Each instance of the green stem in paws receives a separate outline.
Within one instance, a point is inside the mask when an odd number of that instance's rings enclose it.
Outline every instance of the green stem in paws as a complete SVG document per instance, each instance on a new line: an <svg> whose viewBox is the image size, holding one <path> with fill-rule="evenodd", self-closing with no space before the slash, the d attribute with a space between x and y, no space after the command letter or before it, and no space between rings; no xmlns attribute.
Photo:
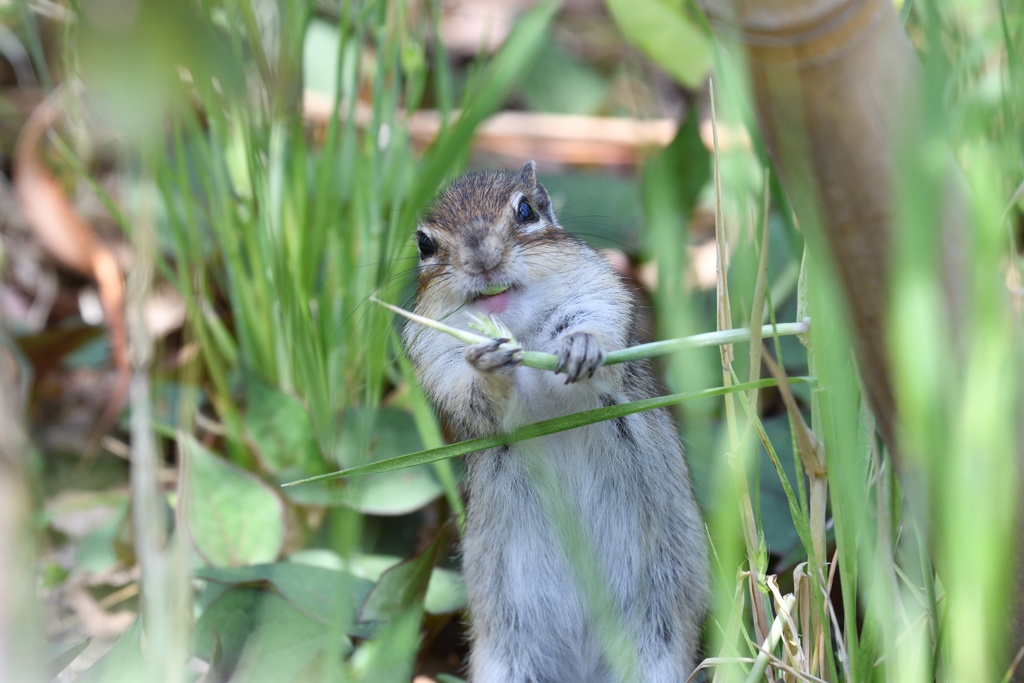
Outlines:
<svg viewBox="0 0 1024 683"><path fill-rule="evenodd" d="M699 334L681 338L658 341L608 352L602 364L607 365L656 357L687 349L749 341L751 337L750 329L740 328ZM480 344L510 335L497 334L493 337L462 330L408 311L371 296L372 301L412 321L446 333L468 344ZM808 317L804 321L762 326L759 337L802 335L810 331L811 322ZM522 362L525 366L543 370L554 371L557 365L557 357L552 354L524 350ZM516 340L509 340L502 348L520 348ZM499 324L492 319L491 323Z"/></svg>

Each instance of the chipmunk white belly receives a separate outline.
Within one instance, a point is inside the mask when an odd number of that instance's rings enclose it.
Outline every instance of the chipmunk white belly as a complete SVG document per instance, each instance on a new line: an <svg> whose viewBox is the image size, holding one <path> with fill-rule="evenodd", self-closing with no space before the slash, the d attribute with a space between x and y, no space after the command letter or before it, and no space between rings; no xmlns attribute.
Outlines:
<svg viewBox="0 0 1024 683"><path fill-rule="evenodd" d="M603 619L629 637L638 625L629 607L637 602L638 573L645 571L645 541L649 539L633 486L623 484L629 477L629 459L612 447L603 424L540 438L473 456L469 527L463 549L467 585L471 586L474 625L485 630L492 628L487 622L511 619L531 634L514 642L520 657L552 675L551 681L602 681L609 674L592 627ZM581 574L596 575L598 590L607 591L605 595L589 595L581 587ZM474 682L509 680L503 663L493 677L475 670ZM605 598L611 602L612 613L595 615ZM501 662L499 651L492 656Z"/></svg>

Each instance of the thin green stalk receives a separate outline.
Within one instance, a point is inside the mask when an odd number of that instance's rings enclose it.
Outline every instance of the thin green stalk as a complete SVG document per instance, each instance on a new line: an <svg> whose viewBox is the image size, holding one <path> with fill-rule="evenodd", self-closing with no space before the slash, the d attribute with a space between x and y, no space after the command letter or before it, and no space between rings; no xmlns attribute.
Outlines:
<svg viewBox="0 0 1024 683"><path fill-rule="evenodd" d="M438 448L421 451L287 483L281 486L288 486L360 475L372 474L396 470L467 454L571 429L644 411L666 407L690 400L713 397L777 385L775 379L764 379L759 381L739 384L728 387L718 387L700 391L679 393L580 412L527 425L508 433L477 438ZM813 381L808 377L792 377L790 383Z"/></svg>
<svg viewBox="0 0 1024 683"><path fill-rule="evenodd" d="M126 284L126 318L130 359L132 366L130 387L131 481L131 505L134 546L141 571L142 615L147 635L162 645L149 651L146 666L149 680L173 683L180 679L186 636L178 597L185 582L184 576L176 573L166 529L163 506L165 497L158 480L158 449L152 425L152 388L150 376L154 353L152 339L145 324L144 309L154 270L155 236L152 226L152 208L140 201L133 211L136 228L134 236L135 256Z"/></svg>
<svg viewBox="0 0 1024 683"><path fill-rule="evenodd" d="M781 638L785 627L786 620L792 615L796 602L796 597L791 594L785 597L785 601L780 606L779 611L774 621L767 637L763 643L752 667L746 679L746 683L754 683L764 677L772 653Z"/></svg>
<svg viewBox="0 0 1024 683"><path fill-rule="evenodd" d="M743 328L704 333L676 339L656 341L606 353L603 365L609 365L652 358L684 350L749 341L751 337L751 330ZM405 310L370 296L370 300L412 321L446 333L468 344L481 344L500 338L500 336L487 336L459 329L440 322ZM805 321L761 326L758 336L785 336L806 334L810 329L810 319ZM537 369L554 371L558 363L556 355L541 352L523 351L522 364ZM501 348L516 349L518 345L512 340L503 344Z"/></svg>
<svg viewBox="0 0 1024 683"><path fill-rule="evenodd" d="M762 551L763 537L758 516L750 494L746 459L752 451L747 429L741 439L737 423L735 397L727 394L724 401L726 427L732 456L729 460L734 490L740 509L742 534L748 567L748 582L753 620L757 639L763 641L768 635L768 609L760 592L760 583L765 570ZM713 183L715 195L716 281L716 325L719 332L732 331L733 327L728 277L727 246L726 242L721 171L721 161L714 84L713 79L709 85L713 142ZM725 344L720 347L721 366L724 386L731 386L735 379L733 364L735 357L733 344Z"/></svg>

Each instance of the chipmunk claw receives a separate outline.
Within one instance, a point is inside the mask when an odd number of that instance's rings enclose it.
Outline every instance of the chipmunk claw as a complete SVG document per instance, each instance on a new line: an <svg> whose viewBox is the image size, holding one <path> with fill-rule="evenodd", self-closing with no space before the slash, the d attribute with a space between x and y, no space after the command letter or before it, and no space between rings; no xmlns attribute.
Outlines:
<svg viewBox="0 0 1024 683"><path fill-rule="evenodd" d="M592 378L595 372L603 363L605 354L594 336L584 332L577 332L564 337L556 354L558 361L555 371L556 374L563 372L566 374L566 384L573 383L585 377Z"/></svg>
<svg viewBox="0 0 1024 683"><path fill-rule="evenodd" d="M464 354L466 361L477 370L483 372L509 372L517 366L522 360L522 349L518 347L508 348L500 348L510 340L506 338L502 338L466 347Z"/></svg>

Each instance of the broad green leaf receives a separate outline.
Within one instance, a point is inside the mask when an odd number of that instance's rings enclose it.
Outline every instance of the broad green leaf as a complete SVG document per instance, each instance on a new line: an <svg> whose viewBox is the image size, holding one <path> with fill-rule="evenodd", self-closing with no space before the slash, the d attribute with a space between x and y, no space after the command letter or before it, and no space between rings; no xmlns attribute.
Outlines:
<svg viewBox="0 0 1024 683"><path fill-rule="evenodd" d="M450 527L446 525L427 549L415 557L399 563L384 571L362 608L361 619L366 622L377 622L382 625L375 633L373 639L364 643L352 657L355 679L371 681L409 680L415 658L417 640L422 621L423 604L432 570L443 547Z"/></svg>
<svg viewBox="0 0 1024 683"><path fill-rule="evenodd" d="M319 460L315 434L308 412L297 399L266 383L254 375L246 377L246 397L245 426L246 432L255 445L257 454L264 467L273 474L286 469L309 471Z"/></svg>
<svg viewBox="0 0 1024 683"><path fill-rule="evenodd" d="M695 88L701 84L712 64L711 38L699 28L685 15L680 6L673 7L661 0L606 0L606 4L616 23L628 39L664 70L686 87Z"/></svg>
<svg viewBox="0 0 1024 683"><path fill-rule="evenodd" d="M111 650L76 679L77 683L127 683L146 680L147 672L141 649L142 623L141 618L137 618L131 627L120 637Z"/></svg>
<svg viewBox="0 0 1024 683"><path fill-rule="evenodd" d="M280 553L285 533L284 506L276 491L253 475L238 468L214 454L189 435L181 434L178 439L186 459L184 492L179 513L195 548L206 561L216 566L235 566L273 561Z"/></svg>
<svg viewBox="0 0 1024 683"><path fill-rule="evenodd" d="M466 587L462 576L456 571L435 566L429 580L424 601L424 609L426 613L436 615L453 613L466 606ZM401 563L404 558L388 555L364 555L354 556L348 565L353 573L368 580L377 581L385 572Z"/></svg>
<svg viewBox="0 0 1024 683"><path fill-rule="evenodd" d="M532 69L526 72L523 82L518 90L529 110L570 114L598 115L608 96L609 81L592 66L578 60L554 40L544 45Z"/></svg>
<svg viewBox="0 0 1024 683"><path fill-rule="evenodd" d="M342 499L345 504L364 514L386 516L396 516L408 514L422 508L442 495L443 491L431 469L426 465L372 475L358 485L346 487Z"/></svg>
<svg viewBox="0 0 1024 683"><path fill-rule="evenodd" d="M217 674L227 679L249 683L299 681L301 674L324 649L335 630L331 625L311 618L275 592L251 588L236 588L225 593L207 608L197 624L192 636L193 652L210 662Z"/></svg>
<svg viewBox="0 0 1024 683"><path fill-rule="evenodd" d="M284 494L292 503L300 506L321 507L332 507L345 504L348 494L345 486L332 485L332 482L325 481L303 488L307 490L300 490L294 487L282 489ZM278 475L279 481L284 481L297 474L298 470L285 470Z"/></svg>
<svg viewBox="0 0 1024 683"><path fill-rule="evenodd" d="M308 487L308 490L285 488L286 495L297 504L328 506L346 505L364 514L383 516L401 516L422 508L443 494L443 489L431 467L423 466L397 472L388 472L367 477L356 485L332 486L325 483ZM375 460L391 456L396 453L420 450L423 446L413 417L405 411L393 409L382 409L378 411L352 409L346 412L346 425L366 425L371 459ZM343 456L360 451L361 428L351 428L344 431L340 445L342 463L347 459ZM279 473L281 479L290 474L301 476L309 472L292 469Z"/></svg>
<svg viewBox="0 0 1024 683"><path fill-rule="evenodd" d="M429 466L422 466L399 471L382 473L368 477L354 486L349 486L342 490L342 499L346 504L364 514L388 516L404 515L419 509L442 495L443 489ZM371 457L376 460L385 458L397 453L421 450L423 446L413 417L407 412L391 409L382 409L375 415L371 448Z"/></svg>
<svg viewBox="0 0 1024 683"><path fill-rule="evenodd" d="M117 506L115 514L111 518L99 525L81 538L76 547L76 566L83 571L97 573L109 570L123 559L118 551L123 548L125 532L129 525L128 516L128 502L125 501Z"/></svg>
<svg viewBox="0 0 1024 683"><path fill-rule="evenodd" d="M313 547L301 549L289 554L287 561L291 563L331 570L338 571L344 569L344 562L340 556L334 551L324 548Z"/></svg>
<svg viewBox="0 0 1024 683"><path fill-rule="evenodd" d="M373 586L373 582L344 571L290 562L281 562L243 567L210 567L199 569L194 577L209 581L267 590L278 594L294 607L310 618L325 624L340 624L345 633L351 633L351 627L356 623L356 606L361 605Z"/></svg>
<svg viewBox="0 0 1024 683"><path fill-rule="evenodd" d="M421 615L414 611L405 611L393 620L383 623L372 638L362 643L350 658L352 668L349 680L370 682L383 681L405 682L413 678L414 668L418 652L422 622Z"/></svg>
<svg viewBox="0 0 1024 683"><path fill-rule="evenodd" d="M257 618L254 614L260 601L269 592L248 588L236 588L223 591L203 612L192 632L190 650L196 656L210 663L214 670L220 673L229 674L236 664L249 633L253 629Z"/></svg>
<svg viewBox="0 0 1024 683"><path fill-rule="evenodd" d="M389 622L410 611L422 608L431 574L447 538L449 527L444 526L430 546L421 553L392 567L384 572L364 603L361 613L361 620Z"/></svg>
<svg viewBox="0 0 1024 683"><path fill-rule="evenodd" d="M454 613L466 607L466 586L461 574L453 570L435 567L430 577L424 602L424 609L426 613L434 615Z"/></svg>

